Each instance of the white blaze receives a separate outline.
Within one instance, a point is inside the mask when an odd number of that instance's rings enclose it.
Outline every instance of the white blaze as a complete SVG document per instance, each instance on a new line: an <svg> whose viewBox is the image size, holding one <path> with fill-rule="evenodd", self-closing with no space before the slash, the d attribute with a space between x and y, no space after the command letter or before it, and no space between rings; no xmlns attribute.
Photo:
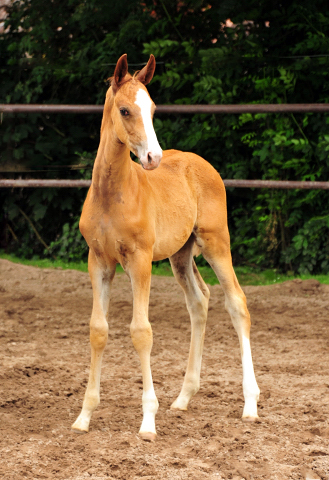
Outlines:
<svg viewBox="0 0 329 480"><path fill-rule="evenodd" d="M147 92L141 88L137 93L135 103L140 108L146 137L146 141L137 146L136 145L138 156L145 168L153 169L157 167L162 157L162 150L160 146L154 130L151 111L152 101Z"/></svg>

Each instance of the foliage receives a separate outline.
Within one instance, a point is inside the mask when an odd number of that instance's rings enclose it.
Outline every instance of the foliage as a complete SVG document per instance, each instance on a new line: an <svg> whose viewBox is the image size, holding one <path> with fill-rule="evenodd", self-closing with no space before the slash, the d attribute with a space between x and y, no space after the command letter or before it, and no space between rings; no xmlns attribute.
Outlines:
<svg viewBox="0 0 329 480"><path fill-rule="evenodd" d="M110 9L107 1L93 0L89 2L54 0L46 4L41 0L18 0L8 10L4 33L0 37L0 73L3 80L0 85L0 103L48 103L55 104L102 103L107 87L107 79L112 72L119 52L126 51L133 62L144 62L141 39L144 27L143 12L135 1L112 2ZM95 115L77 115L73 118L69 115L23 114L13 115L5 114L2 119L0 139L0 171L10 171L1 175L11 178L18 175L35 178L90 178L92 164L99 140L100 118ZM0 205L1 223L6 225L0 244L24 256L60 254L57 250L60 237L65 242L68 237L68 227L73 230L86 193L86 189L23 189L0 192ZM68 249L74 248L73 231L67 245ZM69 256L74 258L78 253L68 252ZM45 250L45 244L52 247Z"/></svg>
<svg viewBox="0 0 329 480"><path fill-rule="evenodd" d="M106 89L106 79L112 74L115 63L120 54L127 52L130 65L134 70L153 53L157 60L156 76L148 89L156 103L194 104L281 103L328 103L329 91L328 47L329 19L325 1L293 1L278 8L271 0L207 2L203 0L159 0L109 2L94 0L88 2L52 0L45 10L42 0L22 0L13 4L6 22L7 32L0 37L1 74L6 80L0 86L1 103L102 103ZM224 178L249 178L293 180L327 180L329 171L329 117L324 114L228 114L224 115L155 116L155 128L163 148L177 148L198 153L211 162ZM234 263L303 272L329 271L329 196L323 191L248 190L228 189L228 206ZM1 137L1 164L19 164L29 171L24 176L87 178L99 138L100 118L92 116L49 115L21 115L3 118ZM47 245L46 254L78 259L85 252L77 233L77 221L85 191L41 190L0 193L6 215L8 247L26 256L43 254L44 247L21 211L24 211Z"/></svg>
<svg viewBox="0 0 329 480"><path fill-rule="evenodd" d="M277 11L271 2L237 2L233 5L224 2L203 12L201 25L194 16L195 27L192 37L183 31L189 24L183 14L184 22L171 9L171 14L184 41L173 41L174 34L164 40L152 41L144 45L145 54L156 50L157 58L164 59L167 72L156 76L153 86L158 85L158 92L169 87L172 103L305 103L328 102L329 95L328 56L329 17L323 13L324 2L312 3L293 2ZM243 114L238 116L229 115L211 116L200 115L189 118L156 119L157 132L165 148L175 146L183 150L192 149L209 160L220 172L223 178L251 178L289 180L327 180L329 171L328 125L329 117L323 114ZM233 256L236 264L248 264L301 272L328 271L329 210L328 195L322 191L248 190L228 189L228 204ZM230 18L235 23L230 27L224 27L225 18ZM203 28L209 24L208 36Z"/></svg>
<svg viewBox="0 0 329 480"><path fill-rule="evenodd" d="M57 259L61 259L65 261L72 262L77 262L83 258L86 258L88 250L87 245L82 236L78 228L79 224L79 218L76 218L72 224L66 222L63 226L62 234L60 237L50 244L50 250L53 256Z"/></svg>

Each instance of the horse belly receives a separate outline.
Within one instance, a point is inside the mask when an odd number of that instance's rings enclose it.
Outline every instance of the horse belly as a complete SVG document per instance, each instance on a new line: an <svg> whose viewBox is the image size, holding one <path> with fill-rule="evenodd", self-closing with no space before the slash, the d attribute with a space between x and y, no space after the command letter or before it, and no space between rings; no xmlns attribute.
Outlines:
<svg viewBox="0 0 329 480"><path fill-rule="evenodd" d="M193 230L195 223L194 215L190 214L188 218L182 218L178 216L175 218L171 217L171 222L164 222L158 225L156 229L156 237L153 252L153 261L164 260L162 259L168 258L175 254L188 240Z"/></svg>

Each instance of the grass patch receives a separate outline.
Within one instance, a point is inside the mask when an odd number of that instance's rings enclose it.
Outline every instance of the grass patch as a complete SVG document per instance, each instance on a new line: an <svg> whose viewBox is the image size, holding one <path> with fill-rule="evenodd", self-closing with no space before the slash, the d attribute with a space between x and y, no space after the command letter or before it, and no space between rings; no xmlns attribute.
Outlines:
<svg viewBox="0 0 329 480"><path fill-rule="evenodd" d="M46 268L71 269L86 272L88 271L88 267L86 262L65 262L61 260L45 259L36 258L28 259L20 258L15 256L11 254L7 254L0 250L0 258L9 260L10 262L31 266L42 268Z"/></svg>
<svg viewBox="0 0 329 480"><path fill-rule="evenodd" d="M235 267L236 274L241 285L268 285L282 282L296 278L307 279L313 278L318 279L321 283L325 283L329 284L329 275L305 275L301 276L284 274L274 269L260 270L254 268L242 266L244 267ZM197 266L204 280L207 284L214 285L219 283L214 271L208 266ZM154 265L152 271L153 274L158 275L172 276L172 272L169 263L163 262L158 265Z"/></svg>
<svg viewBox="0 0 329 480"><path fill-rule="evenodd" d="M274 269L269 269L261 271L250 267L238 267L234 269L241 285L269 285L279 283L296 278L304 280L311 279L317 279L320 283L329 284L329 275L302 275L284 274ZM88 271L87 262L65 262L61 260L41 259L40 258L24 259L11 254L7 254L0 250L0 258L16 263L43 268L71 269L86 272ZM153 275L168 276L173 276L169 262L153 263L152 272ZM203 278L207 284L214 285L219 283L215 274L209 266L199 266L198 268ZM117 272L123 272L122 266L117 265Z"/></svg>
<svg viewBox="0 0 329 480"><path fill-rule="evenodd" d="M261 285L268 285L280 283L298 278L304 280L311 279L315 279L324 284L329 284L329 275L315 275L307 274L303 275L285 274L275 269L260 270L249 267L239 266L234 268L240 284L245 286L250 285L258 286ZM210 267L198 267L200 272L206 283L214 285L219 283L215 274Z"/></svg>

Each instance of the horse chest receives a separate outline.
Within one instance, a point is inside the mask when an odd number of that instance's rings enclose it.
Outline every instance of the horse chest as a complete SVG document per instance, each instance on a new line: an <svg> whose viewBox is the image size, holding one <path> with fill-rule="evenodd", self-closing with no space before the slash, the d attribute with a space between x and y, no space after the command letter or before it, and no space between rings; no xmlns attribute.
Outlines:
<svg viewBox="0 0 329 480"><path fill-rule="evenodd" d="M128 261L137 249L151 250L154 237L153 229L150 230L146 224L142 222L138 216L133 218L119 208L115 213L111 212L94 212L89 208L85 208L80 223L80 230L86 241L101 263L107 263L107 259L113 259L125 267Z"/></svg>

